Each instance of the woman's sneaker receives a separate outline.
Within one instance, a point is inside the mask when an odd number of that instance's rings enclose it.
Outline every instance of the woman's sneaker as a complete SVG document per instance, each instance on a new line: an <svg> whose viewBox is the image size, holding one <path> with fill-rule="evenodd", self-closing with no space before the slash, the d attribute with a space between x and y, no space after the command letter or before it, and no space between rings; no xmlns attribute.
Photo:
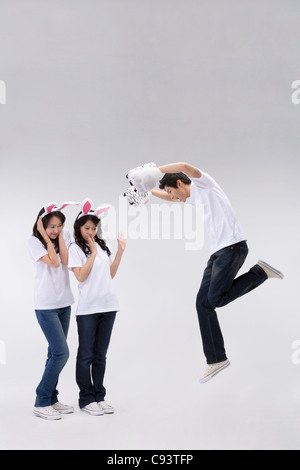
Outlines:
<svg viewBox="0 0 300 470"><path fill-rule="evenodd" d="M67 414L72 413L74 412L74 408L71 406L63 404L59 402L57 402L51 406L55 408L53 409L63 414Z"/></svg>
<svg viewBox="0 0 300 470"><path fill-rule="evenodd" d="M93 402L89 404L82 408L81 407L81 411L85 412L89 414L97 416L102 415L104 415L104 411L103 410L96 402Z"/></svg>
<svg viewBox="0 0 300 470"><path fill-rule="evenodd" d="M98 402L99 408L100 406L105 414L110 414L114 413L114 408L110 405L105 402L106 401L100 401L102 402Z"/></svg>
<svg viewBox="0 0 300 470"><path fill-rule="evenodd" d="M33 412L37 417L40 417L44 419L51 420L56 420L61 419L61 413L60 413L57 411L51 406L47 406L45 407L34 407Z"/></svg>

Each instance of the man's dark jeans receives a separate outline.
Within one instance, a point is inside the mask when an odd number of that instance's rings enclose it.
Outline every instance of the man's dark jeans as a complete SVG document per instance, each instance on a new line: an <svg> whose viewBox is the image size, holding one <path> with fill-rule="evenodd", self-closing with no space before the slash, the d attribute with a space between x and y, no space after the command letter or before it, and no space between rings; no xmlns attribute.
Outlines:
<svg viewBox="0 0 300 470"><path fill-rule="evenodd" d="M202 282L197 296L196 305L203 345L203 348L208 364L211 364L227 360L223 337L215 309L224 306L254 289L264 282L267 278L267 275L261 267L257 265L253 266L248 272L236 278L237 273L243 264L248 253L247 242L243 241L238 243L224 248L211 255L204 273Z"/></svg>

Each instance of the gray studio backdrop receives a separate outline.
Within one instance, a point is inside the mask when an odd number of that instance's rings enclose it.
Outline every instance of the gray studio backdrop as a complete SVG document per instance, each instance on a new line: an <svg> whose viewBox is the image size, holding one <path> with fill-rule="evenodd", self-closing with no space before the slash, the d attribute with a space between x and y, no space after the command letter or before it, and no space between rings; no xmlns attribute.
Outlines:
<svg viewBox="0 0 300 470"><path fill-rule="evenodd" d="M219 311L228 355L232 362L226 397L240 403L239 387L243 384L243 394L250 397L254 408L263 401L268 416L285 405L292 416L298 402L300 365L292 361L293 343L300 338L298 293L299 289L299 194L300 104L292 100L293 82L300 79L299 35L300 1L258 0L0 0L0 79L2 96L0 105L1 277L0 335L2 354L0 377L2 392L6 398L22 383L24 407L31 408L46 355L46 344L35 318L33 308L33 271L25 245L39 210L46 202L80 201L89 196L96 204L111 203L118 215L121 196L128 185L125 176L128 169L153 160L159 165L177 161L187 161L211 174L228 194L248 238L250 253L242 272L261 258L281 269L287 277L283 282L270 281L254 292ZM206 236L202 248L188 251L184 238L175 240L171 233L169 239L130 238L115 283L121 307L110 347L107 386L114 404L132 409L132 403L171 403L179 398L190 399L190 387L198 387L197 381L205 366L195 308L195 298L209 254L209 243ZM77 337L75 318L75 303L69 336L70 359L62 378L66 398L77 404L77 389L74 378ZM172 435L166 445L197 447L203 445L189 437L172 441ZM71 231L78 208L65 208L67 228ZM71 272L72 289L77 300L77 285ZM231 446L226 439L219 436L219 446ZM202 390L198 389L199 408L203 408ZM115 230L124 230L124 217ZM130 213L126 223L133 223L135 215ZM115 236L110 234L110 243L116 248ZM214 398L205 394L206 406ZM147 207L151 228L151 203Z"/></svg>

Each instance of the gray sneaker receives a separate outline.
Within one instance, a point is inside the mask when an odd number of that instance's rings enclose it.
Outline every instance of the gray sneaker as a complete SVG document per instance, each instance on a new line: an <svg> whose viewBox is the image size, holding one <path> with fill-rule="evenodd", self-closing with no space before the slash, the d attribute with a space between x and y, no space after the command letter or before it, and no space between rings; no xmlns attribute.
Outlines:
<svg viewBox="0 0 300 470"><path fill-rule="evenodd" d="M261 260L260 259L257 263L265 272L267 274L268 278L272 278L283 279L284 277L284 275L279 271L271 266L265 262Z"/></svg>

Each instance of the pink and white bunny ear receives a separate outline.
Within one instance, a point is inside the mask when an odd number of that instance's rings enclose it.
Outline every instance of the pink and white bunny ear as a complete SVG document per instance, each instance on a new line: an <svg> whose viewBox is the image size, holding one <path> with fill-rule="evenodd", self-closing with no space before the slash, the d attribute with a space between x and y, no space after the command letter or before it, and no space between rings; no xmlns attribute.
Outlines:
<svg viewBox="0 0 300 470"><path fill-rule="evenodd" d="M66 202L62 203L62 205L58 208L56 209L59 211L60 211L66 207L66 206L71 205L78 205L82 204L80 202L76 202L72 201L73 202Z"/></svg>
<svg viewBox="0 0 300 470"><path fill-rule="evenodd" d="M96 210L92 210L93 203L91 199L87 198L81 203L82 207L82 212L78 217L78 219L88 214L93 215L101 219L110 208L112 206L108 204L103 204L100 206L98 206Z"/></svg>
<svg viewBox="0 0 300 470"><path fill-rule="evenodd" d="M87 198L82 202L82 209L83 215L87 215L90 211L92 207L93 203L91 199Z"/></svg>
<svg viewBox="0 0 300 470"><path fill-rule="evenodd" d="M47 204L44 207L44 213L42 214L42 218L47 215L50 214L55 208L57 211L57 203L55 202L51 202Z"/></svg>
<svg viewBox="0 0 300 470"><path fill-rule="evenodd" d="M62 206L57 206L59 205L55 202L53 202L46 204L44 207L44 213L42 214L42 218L52 212L56 211L60 211L64 208L69 205L78 205L82 203L78 202L65 202L60 205Z"/></svg>
<svg viewBox="0 0 300 470"><path fill-rule="evenodd" d="M107 212L111 207L111 205L107 204L103 204L96 209L95 214L99 219L102 219Z"/></svg>

